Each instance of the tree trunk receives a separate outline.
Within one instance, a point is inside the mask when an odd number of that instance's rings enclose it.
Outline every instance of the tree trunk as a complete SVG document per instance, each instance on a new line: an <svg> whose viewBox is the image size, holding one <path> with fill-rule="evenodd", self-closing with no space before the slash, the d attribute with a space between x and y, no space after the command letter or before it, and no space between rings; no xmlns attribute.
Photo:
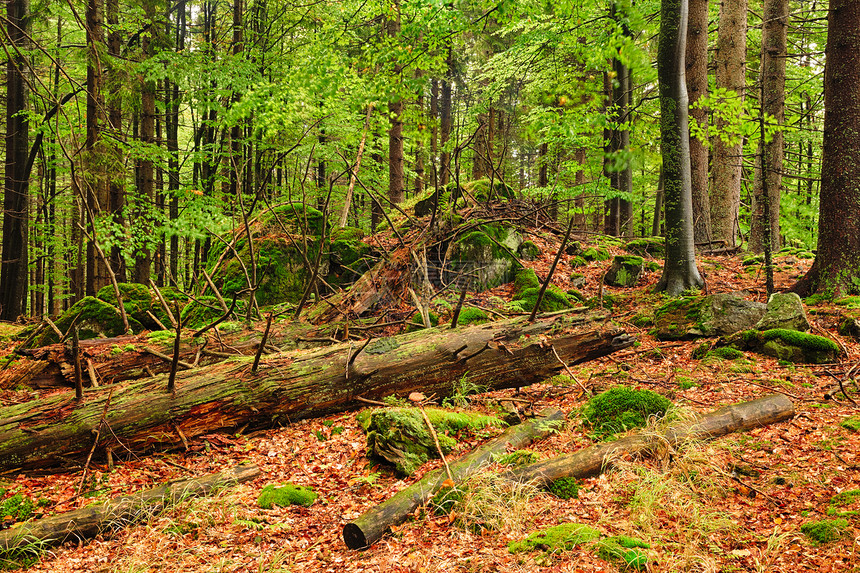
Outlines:
<svg viewBox="0 0 860 573"><path fill-rule="evenodd" d="M442 186L447 185L451 178L451 171L450 167L451 159L451 153L446 148L452 129L453 124L452 117L452 87L453 65L453 49L449 47L448 52L446 77L442 80L440 103L440 124L439 145L441 149L440 160L440 171L439 184Z"/></svg>
<svg viewBox="0 0 860 573"><path fill-rule="evenodd" d="M825 114L821 176L818 243L816 259L808 272L792 289L804 296L816 292L825 292L835 297L860 291L860 217L857 212L860 201L860 156L860 46L855 33L860 27L860 4L849 0L831 0L828 19L827 58L825 72Z"/></svg>
<svg viewBox="0 0 860 573"><path fill-rule="evenodd" d="M414 390L443 397L452 394L452 383L467 374L473 383L493 389L525 386L553 376L567 363L576 363L602 356L631 345L634 340L615 327L594 327L595 316L564 314L530 323L523 317L456 330L424 331L375 340L364 346L344 342L321 350L288 352L264 358L256 374L251 372L252 358L239 358L205 368L176 373L176 393L166 393L166 376L90 390L79 403L72 394L56 394L41 400L0 408L0 472L55 466L82 460L93 447L93 430L104 420L111 432L104 432L95 450L98 455L106 449L137 452L177 447L183 441L208 433L250 425L256 427L336 413L363 405L359 398L378 400L393 394L407 395Z"/></svg>
<svg viewBox="0 0 860 573"><path fill-rule="evenodd" d="M261 475L260 469L255 465L240 465L225 471L201 477L172 482L133 494L115 498L103 503L90 505L73 511L29 521L0 533L0 553L16 550L26 553L28 545L40 548L58 546L68 541L82 541L115 531L157 515L171 506L191 497L201 497L230 486L249 481Z"/></svg>
<svg viewBox="0 0 860 573"><path fill-rule="evenodd" d="M569 477L580 479L597 475L609 466L609 462L624 454L637 454L656 447L672 447L686 440L708 440L735 432L748 430L790 419L794 416L794 404L783 394L774 394L751 401L723 407L701 418L697 422L675 424L660 436L636 434L614 441L597 444L573 453L538 462L509 472L506 476L517 481L546 485L560 478Z"/></svg>
<svg viewBox="0 0 860 573"><path fill-rule="evenodd" d="M658 76L661 116L661 146L663 162L663 174L666 232L664 270L655 290L674 296L689 288L702 286L704 282L696 266L694 240L688 116L688 99L686 87L684 58L688 10L688 0L662 0L658 55Z"/></svg>
<svg viewBox="0 0 860 573"><path fill-rule="evenodd" d="M420 480L399 492L381 504L363 513L360 517L344 526L343 533L344 542L351 549L360 549L371 545L381 538L391 527L405 520L416 508L425 503L440 489L448 478L446 473L440 470L428 473ZM521 449L549 434L553 428L552 422L561 422L564 418L563 412L556 410L549 410L541 413L538 418L509 428L500 436L454 462L449 462L449 469L455 482L460 483L467 477L489 464L499 456L511 450Z"/></svg>
<svg viewBox="0 0 860 573"><path fill-rule="evenodd" d="M403 100L400 94L395 93L390 96L388 107L390 124L389 133L389 178L388 197L391 202L395 204L403 202L405 193L404 155L403 130ZM395 14L387 23L387 32L389 37L396 38L400 32L400 8L397 0L393 4ZM393 72L397 81L402 81L401 74L402 68L396 60L393 64Z"/></svg>
<svg viewBox="0 0 860 573"><path fill-rule="evenodd" d="M113 223L119 228L123 228L125 217L124 213L126 201L125 182L125 167L123 163L122 151L118 145L112 144L109 155L110 163L107 174L108 208L113 218ZM121 90L124 79L120 70L113 66L107 69L108 109L108 120L114 141L122 141L122 99ZM113 61L120 58L122 39L122 33L119 28L119 0L107 0L105 6L106 21L109 29L107 40L108 53ZM126 266L121 247L117 245L112 246L110 253L110 264L119 282L126 282Z"/></svg>
<svg viewBox="0 0 860 573"><path fill-rule="evenodd" d="M3 212L2 259L0 259L0 320L13 321L26 312L28 285L29 192L29 178L26 172L29 149L29 123L27 115L29 91L27 75L30 65L26 57L29 49L30 11L30 0L12 0L7 3L7 36L11 43L7 65L5 174Z"/></svg>
<svg viewBox="0 0 860 573"><path fill-rule="evenodd" d="M734 141L727 145L719 135L713 138L713 155L712 160L713 182L710 200L713 240L722 241L729 247L735 247L739 233L738 221L742 175L742 139L739 135ZM747 0L721 0L717 49L714 60L716 65L716 87L731 90L743 102L745 91L746 36L747 32ZM716 132L720 133L726 129L725 122L719 119L716 122Z"/></svg>
<svg viewBox="0 0 860 573"><path fill-rule="evenodd" d="M701 98L708 96L708 0L690 0L690 5L686 52L686 83L691 106ZM690 151L694 239L697 244L705 244L711 240L711 225L710 202L708 192L708 149L705 142L695 137L690 139ZM708 130L708 112L704 109L691 107L689 113L704 131Z"/></svg>
<svg viewBox="0 0 860 573"><path fill-rule="evenodd" d="M787 27L789 11L787 0L766 0L763 7L764 21L763 19L761 62L762 72L761 76L763 99L761 103L761 112L772 118L780 127L784 123ZM784 149L783 131L779 130L774 133L770 141L760 143L759 160L755 174L754 193L754 206L750 232L750 250L761 253L765 250L764 237L765 219L763 205L765 199L763 189L767 190L769 201L770 248L775 252L781 248L779 221ZM761 162L761 157L765 158L764 169ZM762 185L762 178L766 178L766 185Z"/></svg>
<svg viewBox="0 0 860 573"><path fill-rule="evenodd" d="M153 206L155 197L154 162L149 156L140 160L140 183L138 200L141 205L137 210L135 223L137 238L140 242L136 249L135 258L135 282L147 284L150 277L153 255L152 249L154 245L151 235L153 231L150 210ZM148 147L155 144L155 83L141 77L141 105L140 138L142 143ZM144 57L151 57L154 50L155 29L153 28L143 35L142 46ZM146 0L143 5L147 18L154 20L156 16L155 0Z"/></svg>

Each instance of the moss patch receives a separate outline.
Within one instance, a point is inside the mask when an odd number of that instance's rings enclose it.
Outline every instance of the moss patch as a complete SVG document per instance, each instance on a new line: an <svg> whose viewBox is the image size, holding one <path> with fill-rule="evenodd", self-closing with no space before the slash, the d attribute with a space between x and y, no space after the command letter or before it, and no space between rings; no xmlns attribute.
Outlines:
<svg viewBox="0 0 860 573"><path fill-rule="evenodd" d="M852 416L843 420L840 424L841 427L846 429L852 432L860 432L860 416Z"/></svg>
<svg viewBox="0 0 860 573"><path fill-rule="evenodd" d="M582 419L598 437L605 437L612 434L625 431L632 428L643 427L651 416L663 417L671 406L671 402L664 397L649 390L636 390L623 386L616 386L590 399L583 408Z"/></svg>
<svg viewBox="0 0 860 573"><path fill-rule="evenodd" d="M590 262L599 261L604 261L608 260L612 257L608 250L603 248L597 247L590 247L582 251L581 257L586 261Z"/></svg>
<svg viewBox="0 0 860 573"><path fill-rule="evenodd" d="M132 317L151 330L158 326L151 320L145 312L152 311L155 303L153 296L148 287L144 285L136 283L118 283L118 287L123 299L123 304L126 314ZM114 306L117 306L117 299L112 285L106 285L97 292L95 297Z"/></svg>
<svg viewBox="0 0 860 573"><path fill-rule="evenodd" d="M535 452L530 450L517 450L503 455L497 460L497 464L509 466L517 466L526 465L537 462L540 456Z"/></svg>
<svg viewBox="0 0 860 573"><path fill-rule="evenodd" d="M553 312L570 308L573 306L567 295L556 286L550 284L545 291L539 309L540 312ZM539 292L539 287L525 289L520 293L516 300L512 301L511 306L516 308L521 312L530 312L536 305Z"/></svg>
<svg viewBox="0 0 860 573"><path fill-rule="evenodd" d="M487 313L481 309L470 307L463 307L458 317L458 325L482 324L490 321L490 319Z"/></svg>
<svg viewBox="0 0 860 573"><path fill-rule="evenodd" d="M647 569L648 561L648 555L641 549L649 549L650 545L641 540L626 536L616 536L602 540L597 543L596 554L602 559L608 561L617 563L622 570L627 569L643 570Z"/></svg>
<svg viewBox="0 0 860 573"><path fill-rule="evenodd" d="M814 545L818 545L836 541L845 535L848 524L847 520L842 518L837 519L816 521L807 523L801 526L800 530Z"/></svg>
<svg viewBox="0 0 860 573"><path fill-rule="evenodd" d="M76 324L79 329L79 335L81 339L90 339L100 337L114 337L123 334L124 329L119 309L108 303L88 295L73 305L56 320L56 324L60 331L67 332L75 319L79 314ZM58 342L59 338L52 329L46 329L34 344L40 346ZM143 325L131 316L127 316L130 329L134 332L140 332L144 329Z"/></svg>
<svg viewBox="0 0 860 573"><path fill-rule="evenodd" d="M407 327L407 332L413 332L421 330L425 328L422 315L418 310L411 317L409 322L415 324L409 324ZM439 322L439 315L432 311L428 311L431 327L437 326Z"/></svg>
<svg viewBox="0 0 860 573"><path fill-rule="evenodd" d="M642 256L649 256L655 258L663 258L665 254L665 239L661 237L647 237L632 240L627 242L624 248L631 253Z"/></svg>
<svg viewBox="0 0 860 573"><path fill-rule="evenodd" d="M35 504L32 499L20 493L17 493L0 501L0 520L18 522L25 521L33 516ZM6 494L5 490L0 488L0 497Z"/></svg>
<svg viewBox="0 0 860 573"><path fill-rule="evenodd" d="M514 280L514 288L515 298L520 298L520 295L526 290L532 288L539 288L540 282L535 271L530 268L521 268L516 272Z"/></svg>
<svg viewBox="0 0 860 573"><path fill-rule="evenodd" d="M524 241L520 246L518 250L518 255L523 259L529 261L534 261L540 254L540 249L534 242L530 241Z"/></svg>
<svg viewBox="0 0 860 573"><path fill-rule="evenodd" d="M529 534L525 539L509 543L508 547L509 553L527 552L537 550L542 550L552 553L558 553L572 549L578 545L588 543L599 539L600 533L595 529L587 525L575 523L565 523Z"/></svg>
<svg viewBox="0 0 860 573"><path fill-rule="evenodd" d="M296 485L289 483L279 485L269 485L264 488L258 498L258 506L263 509L271 509L276 506L286 507L292 505L299 505L307 507L313 504L317 497L317 493L311 488Z"/></svg>
<svg viewBox="0 0 860 573"><path fill-rule="evenodd" d="M571 477L563 477L550 482L547 486L548 491L560 499L574 499L578 497L580 486L576 479Z"/></svg>

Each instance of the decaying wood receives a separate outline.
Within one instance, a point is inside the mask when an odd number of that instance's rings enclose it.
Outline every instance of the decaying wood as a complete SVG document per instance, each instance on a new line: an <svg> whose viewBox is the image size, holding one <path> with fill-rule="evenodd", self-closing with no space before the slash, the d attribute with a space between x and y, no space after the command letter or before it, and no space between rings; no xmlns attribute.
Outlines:
<svg viewBox="0 0 860 573"><path fill-rule="evenodd" d="M794 416L794 405L784 394L774 394L748 402L726 406L704 416L695 422L674 424L661 435L647 435L637 434L625 437L616 441L597 444L574 453L553 458L525 466L509 472L506 476L517 481L532 482L543 485L564 477L583 478L600 474L611 461L627 454L637 454L662 445L674 446L688 439L708 440L735 432L744 431L789 419Z"/></svg>
<svg viewBox="0 0 860 573"><path fill-rule="evenodd" d="M256 478L262 473L256 465L240 465L225 471L198 478L175 481L130 495L115 498L100 504L96 504L61 514L26 522L13 528L0 532L0 555L7 555L11 552L30 546L40 549L61 544L67 541L81 541L91 539L100 534L106 535L154 515L187 498L205 496L219 489Z"/></svg>
<svg viewBox="0 0 860 573"><path fill-rule="evenodd" d="M506 452L507 448L520 449L534 441L545 437L555 426L552 422L559 422L564 419L564 414L560 410L553 409L542 412L537 418L509 428L498 437L449 465L451 478L444 472L436 470L425 475L422 479L397 493L386 501L369 510L353 521L345 525L343 531L343 538L347 546L352 549L364 548L379 540L391 526L401 522L418 507L427 502L449 478L456 484Z"/></svg>
<svg viewBox="0 0 860 573"><path fill-rule="evenodd" d="M467 375L473 383L493 389L527 386L555 375L561 367L552 349L567 363L579 363L628 347L634 340L612 325L599 326L606 315L577 315L572 313L529 322L521 318L458 329L428 330L373 341L355 358L348 342L320 349L280 353L263 358L256 376L251 373L251 357L239 357L205 367L177 373L175 396L165 392L166 379L162 376L87 390L81 402L74 402L72 394L58 394L0 409L0 471L68 465L69 460L82 460L92 445L92 432L99 422L109 388L115 389L105 420L110 431L105 431L96 455L111 447L117 453L130 450L135 452L180 447L176 427L189 439L220 430L281 424L308 417L325 416L361 406L358 397L376 401L393 394L407 395L415 390L443 397L452 394L453 382Z"/></svg>

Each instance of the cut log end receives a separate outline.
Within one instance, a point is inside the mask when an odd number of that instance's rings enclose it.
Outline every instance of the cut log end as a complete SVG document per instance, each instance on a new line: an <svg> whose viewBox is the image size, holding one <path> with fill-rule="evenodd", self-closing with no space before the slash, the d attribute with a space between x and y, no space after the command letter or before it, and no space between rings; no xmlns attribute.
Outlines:
<svg viewBox="0 0 860 573"><path fill-rule="evenodd" d="M368 547L367 540L361 528L357 525L353 523L347 523L343 529L343 538L348 548L355 550L362 549Z"/></svg>

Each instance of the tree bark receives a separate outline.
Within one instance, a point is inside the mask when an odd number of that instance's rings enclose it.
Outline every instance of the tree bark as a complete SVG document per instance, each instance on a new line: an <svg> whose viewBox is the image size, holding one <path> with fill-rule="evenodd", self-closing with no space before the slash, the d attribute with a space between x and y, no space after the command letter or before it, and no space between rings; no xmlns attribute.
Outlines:
<svg viewBox="0 0 860 573"><path fill-rule="evenodd" d="M360 517L344 526L343 533L344 542L351 549L360 549L371 545L380 539L391 527L405 520L415 509L429 500L449 478L443 470L436 470L426 474L422 479L402 490L381 504L363 513ZM490 463L497 457L510 449L520 449L548 435L552 429L552 422L560 422L565 418L562 411L550 409L541 413L539 417L507 429L503 434L449 465L453 480L458 483Z"/></svg>
<svg viewBox="0 0 860 573"><path fill-rule="evenodd" d="M774 394L751 401L723 407L701 418L696 422L675 424L660 436L631 435L615 441L597 444L574 453L545 460L511 471L505 476L518 481L546 485L562 477L583 478L598 475L616 458L623 454L636 454L655 447L674 446L686 440L709 440L734 432L743 431L790 419L794 416L794 404L783 394Z"/></svg>
<svg viewBox="0 0 860 573"><path fill-rule="evenodd" d="M136 248L134 274L135 282L146 284L150 277L153 258L152 222L152 218L149 212L153 205L155 197L154 174L154 162L149 156L140 160L140 184L138 201L141 205L137 210L135 223L137 238L141 243ZM141 103L140 138L142 143L148 147L155 144L155 82L141 77ZM155 31L153 27L143 35L142 48L145 58L153 56ZM147 18L154 20L156 16L155 0L146 0L143 5Z"/></svg>
<svg viewBox="0 0 860 573"><path fill-rule="evenodd" d="M403 202L405 193L404 155L403 130L403 99L399 93L392 93L388 102L389 122L389 178L388 197L391 202L395 204ZM387 21L387 35L393 39L399 35L401 26L400 17L400 8L398 0L394 0L393 5L394 16ZM399 83L401 80L402 67L396 60L393 64L393 72Z"/></svg>
<svg viewBox="0 0 860 573"><path fill-rule="evenodd" d="M448 184L451 179L451 171L450 167L451 159L451 153L446 148L453 127L452 108L452 90L453 68L453 49L449 47L448 49L446 77L442 80L440 103L440 122L439 145L441 150L440 157L440 168L439 185L443 186Z"/></svg>
<svg viewBox="0 0 860 573"><path fill-rule="evenodd" d="M524 317L463 329L419 332L377 340L365 346L344 343L314 351L296 351L266 357L255 375L251 371L252 357L237 358L213 366L177 373L175 395L164 393L164 376L88 391L81 403L66 393L0 409L0 471L49 467L82 459L93 446L92 430L104 419L111 430L97 446L97 453L110 446L115 452L172 448L181 444L180 431L188 440L206 433L248 425L258 426L332 414L363 405L358 397L378 400L395 393L405 395L415 391L444 397L452 393L452 382L467 374L474 383L496 389L525 386L552 377L562 366L552 349L567 363L583 362L631 345L633 340L614 326L594 327L593 322L606 316L567 314L528 323Z"/></svg>
<svg viewBox="0 0 860 573"><path fill-rule="evenodd" d="M761 76L763 99L761 103L761 112L769 116L781 127L784 123L787 29L789 13L788 0L765 0L763 7L763 19L761 62L762 71ZM754 206L750 232L750 250L761 253L765 250L764 233L765 218L763 204L765 200L765 188L769 203L770 247L773 252L781 248L779 219L784 149L784 139L782 130L777 130L769 141L759 143L759 159L755 173L754 192ZM763 169L761 157L765 157ZM761 184L766 177L765 185Z"/></svg>
<svg viewBox="0 0 860 573"><path fill-rule="evenodd" d="M658 56L658 76L661 116L661 147L663 162L663 174L666 232L665 262L662 275L655 289L674 296L689 288L702 286L704 282L696 266L692 216L693 218L688 115L688 100L685 76L685 46L688 11L688 0L662 0Z"/></svg>
<svg viewBox="0 0 860 573"><path fill-rule="evenodd" d="M114 498L104 503L91 505L80 509L24 523L14 528L0 532L0 552L23 549L34 544L41 548L57 546L69 541L81 541L91 539L99 535L105 535L151 517L188 498L205 496L222 488L249 481L262 474L257 465L240 465L225 471L201 477L172 482L133 494Z"/></svg>
<svg viewBox="0 0 860 573"><path fill-rule="evenodd" d="M860 148L860 44L857 40L857 31L860 27L860 3L847 0L831 0L829 6L825 77L825 112L820 195L818 247L815 261L809 271L792 289L804 296L816 292L824 292L836 297L860 291L860 191L860 158L857 153Z"/></svg>
<svg viewBox="0 0 860 573"><path fill-rule="evenodd" d="M713 182L710 200L713 240L722 241L730 248L736 245L739 232L738 223L742 174L742 140L738 136L736 142L726 144L718 134L713 139L713 155L712 160ZM747 0L721 0L717 48L715 56L716 72L716 87L734 91L734 96L743 101L745 90L746 39L747 31ZM717 134L726 129L725 122L718 119L716 123Z"/></svg>
<svg viewBox="0 0 860 573"><path fill-rule="evenodd" d="M689 114L706 132L708 125L708 112L704 109L692 107L701 97L708 97L708 0L690 0L689 19L687 35L686 57L686 82L691 108ZM694 239L697 244L705 244L711 240L710 202L708 192L708 149L705 142L697 138L690 138L691 182L692 186Z"/></svg>

